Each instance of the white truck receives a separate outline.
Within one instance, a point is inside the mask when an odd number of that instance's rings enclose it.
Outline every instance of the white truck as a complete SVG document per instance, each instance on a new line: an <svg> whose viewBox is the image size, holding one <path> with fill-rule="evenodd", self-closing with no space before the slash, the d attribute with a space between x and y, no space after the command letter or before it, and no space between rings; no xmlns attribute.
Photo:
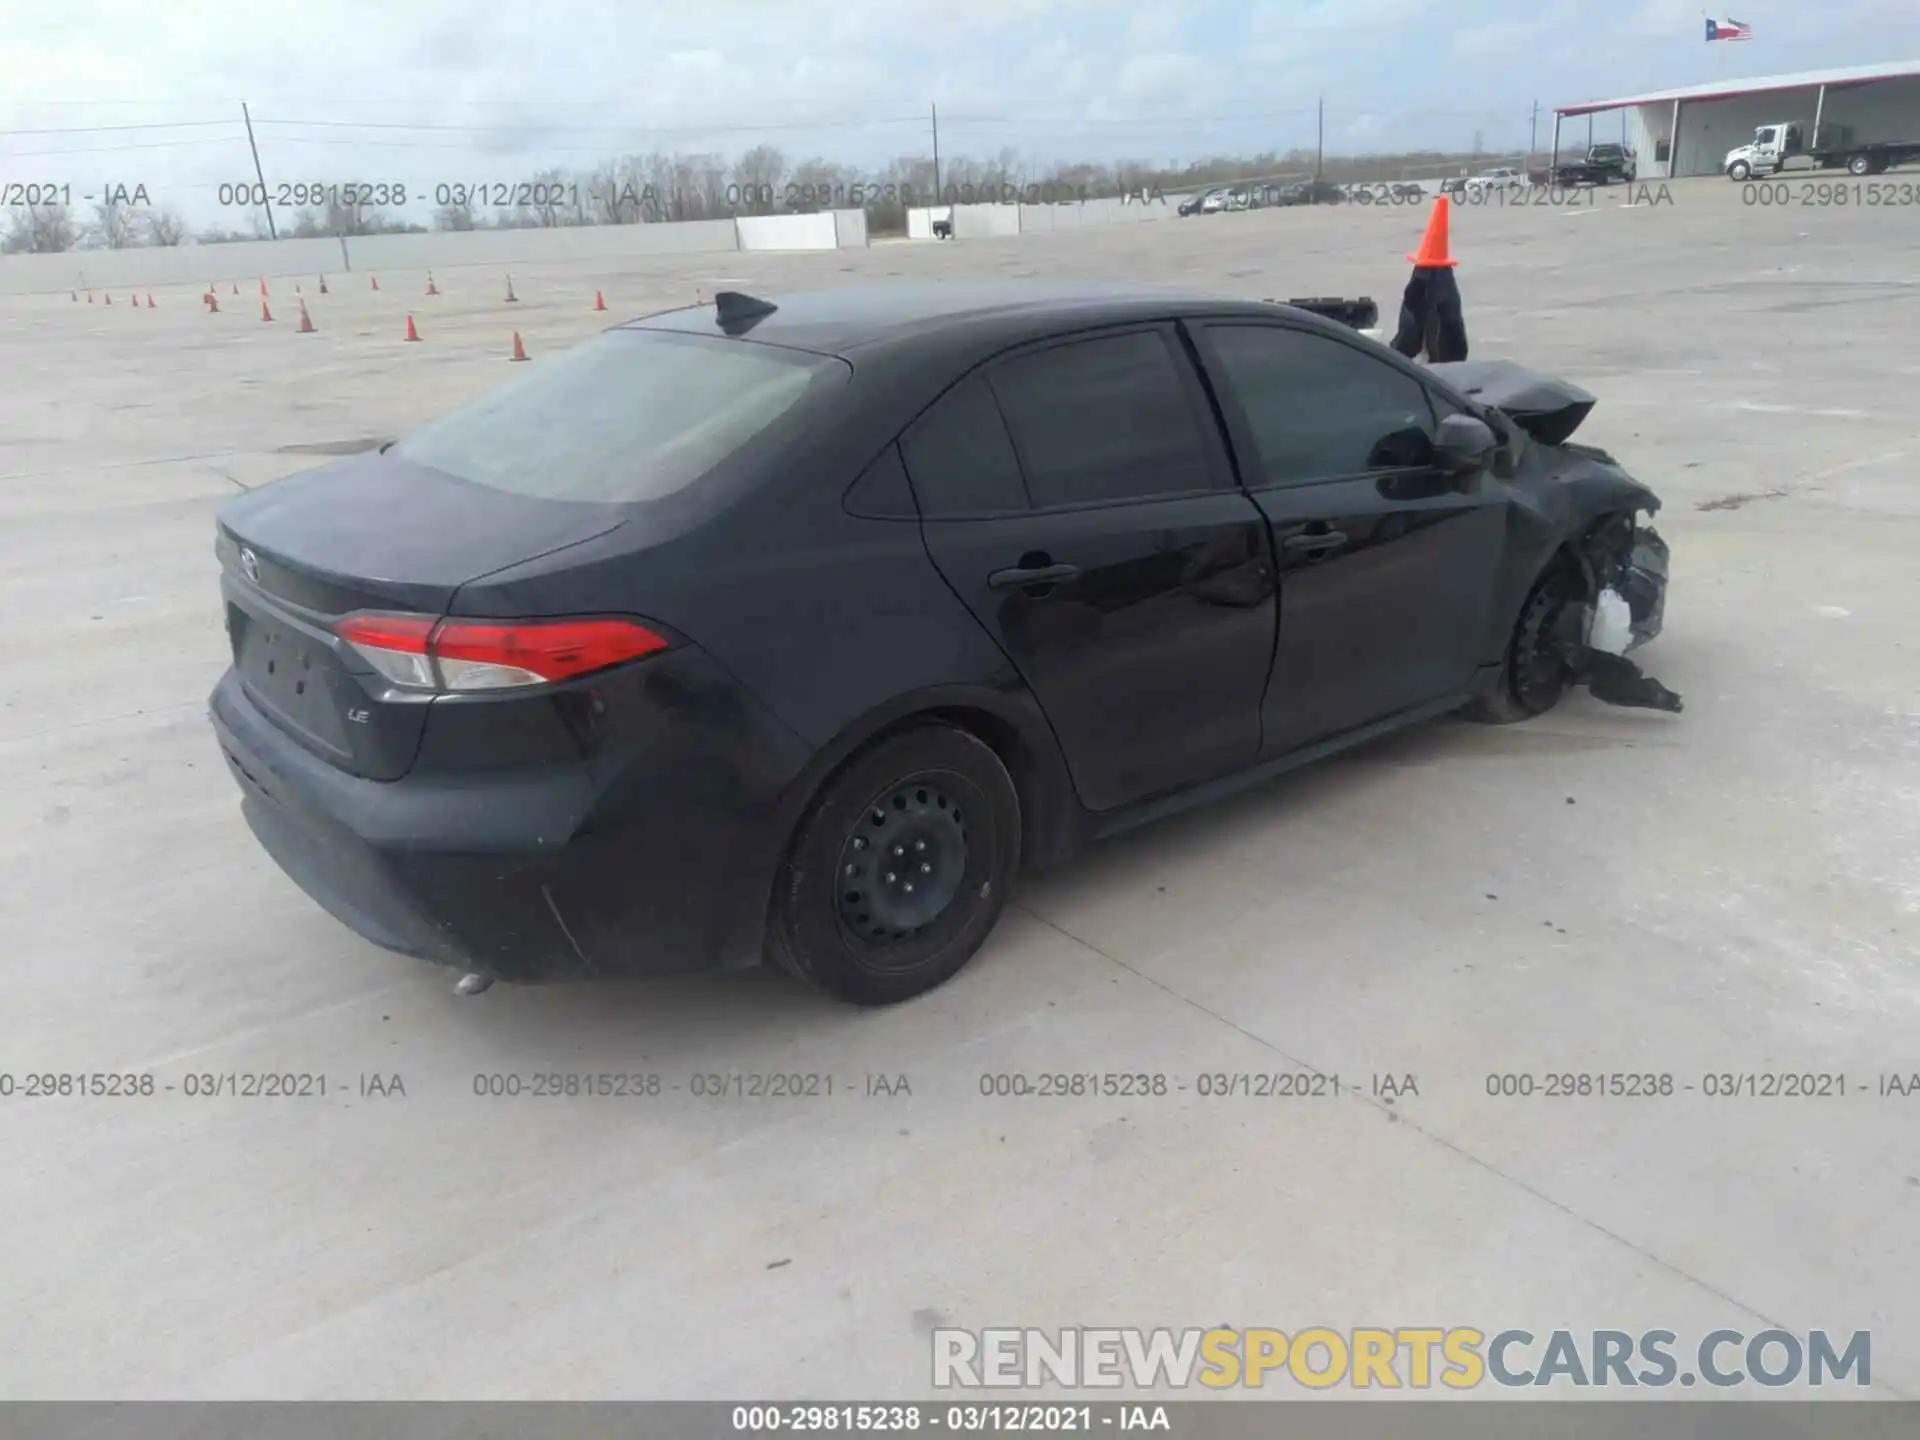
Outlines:
<svg viewBox="0 0 1920 1440"><path fill-rule="evenodd" d="M1857 141L1851 126L1823 125L1810 146L1805 143L1806 127L1799 121L1772 122L1756 127L1752 141L1727 152L1722 169L1733 182L1781 172L1797 159L1809 162L1806 168L1822 169L1843 167L1854 176L1870 176L1920 156L1920 142Z"/></svg>

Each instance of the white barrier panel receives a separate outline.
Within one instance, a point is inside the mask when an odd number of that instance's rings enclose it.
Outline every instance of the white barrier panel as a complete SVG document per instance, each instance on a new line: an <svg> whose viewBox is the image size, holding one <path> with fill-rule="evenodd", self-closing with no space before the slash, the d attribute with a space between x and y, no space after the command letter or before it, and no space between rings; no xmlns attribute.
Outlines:
<svg viewBox="0 0 1920 1440"><path fill-rule="evenodd" d="M41 293L90 288L101 290L181 284L240 283L243 295L258 277L298 277L482 265L532 264L643 255L735 251L740 248L732 219L694 222L486 230L293 239L172 247L136 247L0 257L0 293Z"/></svg>
<svg viewBox="0 0 1920 1440"><path fill-rule="evenodd" d="M836 220L831 212L800 215L746 216L736 218L735 224L741 251L783 251L833 249L838 247Z"/></svg>
<svg viewBox="0 0 1920 1440"><path fill-rule="evenodd" d="M916 240L934 240L933 224L951 221L952 206L931 207L914 207L907 210L906 215L908 239Z"/></svg>
<svg viewBox="0 0 1920 1440"><path fill-rule="evenodd" d="M986 238L1019 234L1021 206L1015 204L972 204L952 206L954 239Z"/></svg>
<svg viewBox="0 0 1920 1440"><path fill-rule="evenodd" d="M843 209L832 212L835 225L836 245L840 248L865 248L868 244L867 216L864 209Z"/></svg>

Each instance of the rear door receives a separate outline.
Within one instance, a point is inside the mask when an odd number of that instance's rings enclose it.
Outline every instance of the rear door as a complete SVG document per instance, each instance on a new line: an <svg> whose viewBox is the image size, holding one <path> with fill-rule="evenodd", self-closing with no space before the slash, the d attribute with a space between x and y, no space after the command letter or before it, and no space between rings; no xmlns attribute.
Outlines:
<svg viewBox="0 0 1920 1440"><path fill-rule="evenodd" d="M1083 804L1101 812L1251 764L1259 750L1260 704L1274 639L1275 611L1267 530L1257 507L1234 485L1219 432L1174 326L1111 329L1016 352L961 382L903 436L902 447L920 507L928 552L947 581L997 641L1041 704L1058 737Z"/></svg>
<svg viewBox="0 0 1920 1440"><path fill-rule="evenodd" d="M1281 323L1237 320L1199 323L1193 329L1228 425L1242 481L1270 522L1280 571L1278 640L1272 676L1263 706L1266 753L1282 753L1465 690L1482 658L1506 520L1507 494L1491 475L1463 487L1434 468L1435 396L1416 375L1354 342Z"/></svg>

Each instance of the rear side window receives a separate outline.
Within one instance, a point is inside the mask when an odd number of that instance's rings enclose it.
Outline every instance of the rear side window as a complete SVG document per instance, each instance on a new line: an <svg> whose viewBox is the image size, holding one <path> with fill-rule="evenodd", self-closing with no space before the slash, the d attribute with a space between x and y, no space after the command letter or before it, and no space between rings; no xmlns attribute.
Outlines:
<svg viewBox="0 0 1920 1440"><path fill-rule="evenodd" d="M1027 510L1028 496L1001 412L984 378L976 375L950 390L909 429L900 446L923 516L944 518Z"/></svg>
<svg viewBox="0 0 1920 1440"><path fill-rule="evenodd" d="M1034 505L1042 507L1110 502L1212 489L1216 482L1192 393L1166 337L1158 331L1142 331L1077 341L1016 357L993 367L992 387L1013 439Z"/></svg>
<svg viewBox="0 0 1920 1440"><path fill-rule="evenodd" d="M1204 333L1256 444L1260 473L1248 482L1288 486L1388 470L1416 468L1432 463L1433 414L1423 385L1387 363L1355 347L1321 335L1274 326L1209 325Z"/></svg>
<svg viewBox="0 0 1920 1440"><path fill-rule="evenodd" d="M393 452L417 463L499 490L541 498L620 504L660 499L699 480L749 443L785 421L813 390L844 382L848 370L841 361L744 341L641 330L612 330L536 364L528 373L400 439Z"/></svg>

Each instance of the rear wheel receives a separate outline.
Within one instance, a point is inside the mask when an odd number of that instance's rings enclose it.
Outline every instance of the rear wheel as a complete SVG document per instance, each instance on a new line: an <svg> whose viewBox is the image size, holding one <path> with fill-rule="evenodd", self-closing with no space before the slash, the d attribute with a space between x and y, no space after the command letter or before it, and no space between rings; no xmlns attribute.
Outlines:
<svg viewBox="0 0 1920 1440"><path fill-rule="evenodd" d="M1848 172L1857 177L1875 173L1874 161L1872 156L1863 153L1850 156L1847 163Z"/></svg>
<svg viewBox="0 0 1920 1440"><path fill-rule="evenodd" d="M912 998L948 980L977 952L998 920L1019 860L1022 818L1016 788L997 754L976 736L947 724L926 724L888 736L854 758L828 783L799 828L774 896L767 932L767 957L782 968L853 1004L882 1006Z"/></svg>
<svg viewBox="0 0 1920 1440"><path fill-rule="evenodd" d="M1585 580L1573 564L1563 561L1555 563L1534 587L1517 621L1498 680L1493 689L1473 702L1464 713L1472 719L1485 723L1514 723L1545 713L1558 703L1571 684L1572 674L1554 638L1566 610L1587 603Z"/></svg>

